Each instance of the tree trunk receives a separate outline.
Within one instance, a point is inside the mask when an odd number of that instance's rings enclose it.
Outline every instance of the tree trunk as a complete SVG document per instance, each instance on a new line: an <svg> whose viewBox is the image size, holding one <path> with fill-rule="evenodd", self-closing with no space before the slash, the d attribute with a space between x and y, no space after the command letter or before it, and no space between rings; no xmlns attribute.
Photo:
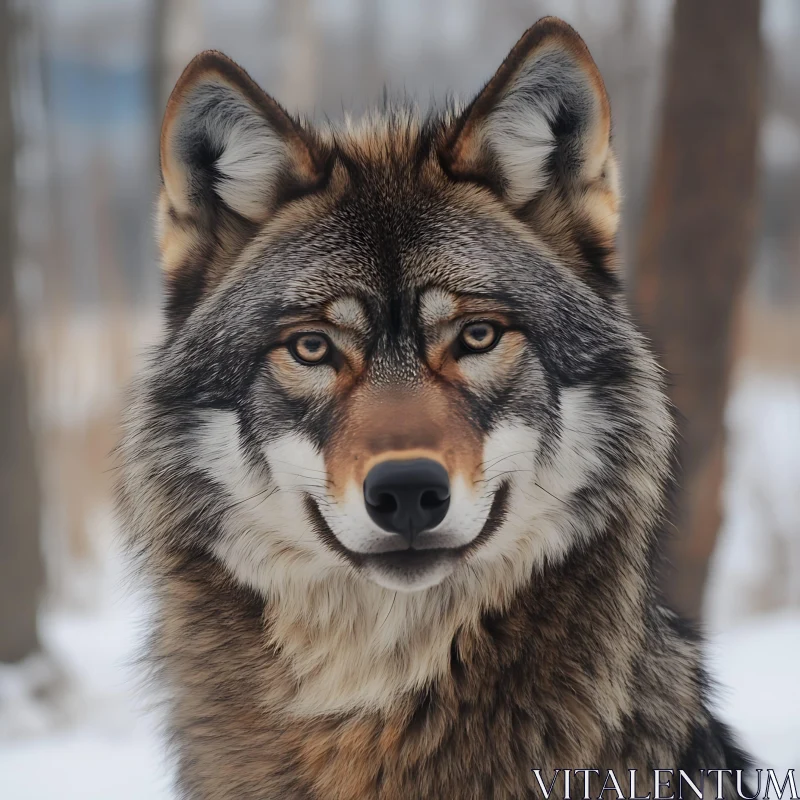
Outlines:
<svg viewBox="0 0 800 800"><path fill-rule="evenodd" d="M723 418L730 377L736 318L754 245L757 179L757 138L760 116L762 54L759 0L675 0L672 46L668 58L661 125L634 289L635 301L672 377L672 398L681 416L681 477L675 534L670 537L664 581L665 594L679 610L697 618L701 610L704 585L721 518L720 500L725 440Z"/></svg>
<svg viewBox="0 0 800 800"><path fill-rule="evenodd" d="M29 424L25 369L20 346L19 319L15 305L14 274L14 138L11 103L12 63L12 11L9 0L0 0L0 662L16 662L38 649L36 616L43 573L40 545L39 514L40 497L34 451L34 443Z"/></svg>

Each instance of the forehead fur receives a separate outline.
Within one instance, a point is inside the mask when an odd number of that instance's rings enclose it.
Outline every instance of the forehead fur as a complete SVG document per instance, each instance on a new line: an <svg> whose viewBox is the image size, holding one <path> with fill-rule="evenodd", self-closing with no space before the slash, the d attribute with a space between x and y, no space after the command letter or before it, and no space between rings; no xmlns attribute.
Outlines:
<svg viewBox="0 0 800 800"><path fill-rule="evenodd" d="M498 288L495 252L500 237L523 241L545 253L549 249L533 230L522 224L488 188L471 182L452 181L440 162L438 149L456 111L454 106L423 116L413 106L399 106L371 112L362 118L327 128L319 134L332 154L331 173L325 190L301 199L280 211L246 251L239 263L260 264L276 250L276 241L290 241L292 247L280 256L294 266L277 285L288 306L323 306L345 296L397 297L398 292L423 290L434 285L455 293L491 294ZM490 235L495 245L488 246Z"/></svg>
<svg viewBox="0 0 800 800"><path fill-rule="evenodd" d="M415 104L407 101L387 101L382 108L372 108L358 118L346 113L342 124L333 123L320 132L321 139L337 149L340 153L358 163L364 164L389 162L396 166L401 166L426 155L432 145L438 143L459 112L459 106L451 100L443 108L431 110L423 115Z"/></svg>

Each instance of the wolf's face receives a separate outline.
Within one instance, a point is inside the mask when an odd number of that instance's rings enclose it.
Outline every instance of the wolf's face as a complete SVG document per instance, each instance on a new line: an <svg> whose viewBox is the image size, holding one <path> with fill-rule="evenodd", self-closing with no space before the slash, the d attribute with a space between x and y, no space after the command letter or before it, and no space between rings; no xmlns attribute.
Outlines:
<svg viewBox="0 0 800 800"><path fill-rule="evenodd" d="M203 54L188 67L170 99L162 135L161 243L166 274L169 332L139 390L123 452L127 465L122 504L140 531L168 530L160 546L186 545L212 552L241 580L266 594L293 586L331 585L331 576L405 592L455 586L484 606L497 601L547 563L626 516L657 513L671 431L655 366L622 305L612 256L617 217L615 166L609 147L610 116L603 83L581 39L565 24L548 18L529 30L472 105L420 120L409 110L388 110L358 124L318 132L293 120L239 69L219 54Z"/></svg>
<svg viewBox="0 0 800 800"><path fill-rule="evenodd" d="M392 184L398 177L362 166L358 190L349 187L317 217L258 248L240 279L230 281L202 325L246 346L247 382L217 404L238 409L226 412L229 455L220 463L206 451L199 461L232 495L244 469L255 471L246 492L257 493L256 473L276 492L258 504L266 530L274 525L287 546L308 548L323 557L348 564L368 578L393 589L417 589L436 584L487 546L508 516L512 476L535 477L531 471L558 418L554 388L535 342L545 324L546 305L555 301L556 275L533 236L525 242L496 208L483 209L466 194ZM518 484L537 491L528 479ZM540 310L530 314L532 297Z"/></svg>

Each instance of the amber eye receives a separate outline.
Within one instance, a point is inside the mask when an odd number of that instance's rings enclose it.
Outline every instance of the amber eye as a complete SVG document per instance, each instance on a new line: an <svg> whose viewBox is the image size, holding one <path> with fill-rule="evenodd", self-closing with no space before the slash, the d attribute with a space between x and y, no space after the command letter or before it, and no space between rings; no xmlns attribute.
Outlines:
<svg viewBox="0 0 800 800"><path fill-rule="evenodd" d="M311 333L306 333L298 336L293 339L288 346L291 353L298 362L308 365L315 365L325 362L330 353L331 346L327 338L321 334Z"/></svg>
<svg viewBox="0 0 800 800"><path fill-rule="evenodd" d="M461 332L460 337L460 342L467 351L478 352L484 352L489 350L496 344L499 339L499 332L497 327L493 323L482 321L471 323L465 326Z"/></svg>

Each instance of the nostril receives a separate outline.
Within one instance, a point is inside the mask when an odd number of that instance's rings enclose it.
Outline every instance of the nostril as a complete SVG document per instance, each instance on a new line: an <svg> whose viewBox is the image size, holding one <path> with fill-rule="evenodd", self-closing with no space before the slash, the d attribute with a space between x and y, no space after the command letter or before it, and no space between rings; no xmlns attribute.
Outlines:
<svg viewBox="0 0 800 800"><path fill-rule="evenodd" d="M398 509L398 503L396 498L393 494L387 493L380 493L376 503L369 503L375 511L381 514L390 514L396 512Z"/></svg>
<svg viewBox="0 0 800 800"><path fill-rule="evenodd" d="M434 510L439 508L449 500L449 496L440 499L438 492L434 490L428 490L423 492L420 498L420 507L425 510Z"/></svg>

